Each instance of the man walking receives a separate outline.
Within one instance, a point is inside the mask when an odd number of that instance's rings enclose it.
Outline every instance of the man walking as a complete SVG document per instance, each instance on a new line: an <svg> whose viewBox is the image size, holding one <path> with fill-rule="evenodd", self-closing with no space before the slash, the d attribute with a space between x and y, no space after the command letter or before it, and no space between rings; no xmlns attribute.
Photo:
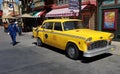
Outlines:
<svg viewBox="0 0 120 74"><path fill-rule="evenodd" d="M13 19L8 27L8 32L12 40L13 47L16 43L16 37L18 30L18 29L15 23L14 24L15 21Z"/></svg>

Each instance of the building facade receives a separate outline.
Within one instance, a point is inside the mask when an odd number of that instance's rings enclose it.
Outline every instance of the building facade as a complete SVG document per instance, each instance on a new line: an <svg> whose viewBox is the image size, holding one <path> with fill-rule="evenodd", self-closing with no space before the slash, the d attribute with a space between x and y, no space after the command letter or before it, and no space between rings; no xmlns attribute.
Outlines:
<svg viewBox="0 0 120 74"><path fill-rule="evenodd" d="M52 10L46 14L46 17L49 18L79 18L80 17L79 14L79 9L80 11L79 6L79 0L74 1L74 0L53 0L53 3L51 8ZM81 12L80 10L81 16L81 20L82 18L83 22L85 25L86 26L91 29L96 29L96 28L95 24L96 26L96 20L97 22L96 17L96 1L94 0L80 0L82 1L81 5L82 3L81 8ZM75 7L73 4L75 1ZM74 7L75 8L72 8L72 4ZM69 2L71 1L71 3Z"/></svg>
<svg viewBox="0 0 120 74"><path fill-rule="evenodd" d="M36 26L41 24L44 19L57 18L79 18L79 9L75 10L72 13L71 10L68 8L70 8L69 1L71 0L19 0L22 1L22 5L23 13L32 13L32 17L33 16L35 15L35 17L37 17L37 21L33 18L25 19L24 24L26 24L26 26L32 28L32 27ZM96 29L96 0L82 0L81 10L80 12L82 15L82 19L85 24L85 26L86 26L91 29ZM37 24L33 22L30 23L30 27L28 22L25 22L30 20L30 21L34 20L36 22L38 23ZM77 8L79 3L78 1L80 0L76 0L77 6L76 6ZM52 12L52 14L48 15L48 14ZM36 15L39 14L38 18L37 16ZM60 13L60 14L58 13L59 11ZM53 11L55 10L56 12ZM44 13L41 13L42 12ZM55 13L57 14L54 14Z"/></svg>
<svg viewBox="0 0 120 74"><path fill-rule="evenodd" d="M110 32L114 33L115 37L116 40L120 40L120 20L119 22L120 18L120 0L103 0L105 1L101 0L97 0L98 10L98 16L97 14L98 22L98 30Z"/></svg>
<svg viewBox="0 0 120 74"><path fill-rule="evenodd" d="M35 27L39 25L41 25L42 21L43 23L45 12L46 12L45 9L45 1L43 0L20 0L22 4L21 6L22 10L22 14L27 14L31 16L32 17L27 17L27 16L22 18L23 20L23 31L31 31L33 27Z"/></svg>
<svg viewBox="0 0 120 74"><path fill-rule="evenodd" d="M3 15L2 16L3 22L6 22L7 20L8 19L15 16L19 15L19 10L18 5L15 0L3 0L2 5Z"/></svg>

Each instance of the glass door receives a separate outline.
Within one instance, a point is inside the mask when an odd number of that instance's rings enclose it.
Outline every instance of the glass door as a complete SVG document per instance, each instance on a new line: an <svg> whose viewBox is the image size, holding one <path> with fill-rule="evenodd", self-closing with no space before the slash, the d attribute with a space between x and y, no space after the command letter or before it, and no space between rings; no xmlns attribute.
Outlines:
<svg viewBox="0 0 120 74"><path fill-rule="evenodd" d="M116 35L117 33L117 39L120 39L120 10L118 10L118 15L117 24L117 28L116 33L117 31Z"/></svg>

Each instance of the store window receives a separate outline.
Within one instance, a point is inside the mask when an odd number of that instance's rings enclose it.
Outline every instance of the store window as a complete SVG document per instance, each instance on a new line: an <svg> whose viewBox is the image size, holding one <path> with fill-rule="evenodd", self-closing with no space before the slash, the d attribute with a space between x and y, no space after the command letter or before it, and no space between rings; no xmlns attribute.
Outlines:
<svg viewBox="0 0 120 74"><path fill-rule="evenodd" d="M102 4L105 5L111 5L115 4L115 0L104 0ZM118 1L119 1L120 0L118 0Z"/></svg>
<svg viewBox="0 0 120 74"><path fill-rule="evenodd" d="M68 4L68 0L57 0L57 4L59 5Z"/></svg>

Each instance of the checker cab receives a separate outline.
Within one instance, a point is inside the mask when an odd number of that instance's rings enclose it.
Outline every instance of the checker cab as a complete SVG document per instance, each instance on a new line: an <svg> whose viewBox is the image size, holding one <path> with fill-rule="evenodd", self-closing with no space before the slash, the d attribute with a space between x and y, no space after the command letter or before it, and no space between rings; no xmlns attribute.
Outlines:
<svg viewBox="0 0 120 74"><path fill-rule="evenodd" d="M36 33L37 43L38 46L42 46L43 43L66 51L66 55L70 58L72 59L76 59L78 58L80 54L79 52L82 52L82 55L85 57L91 57L96 56L101 54L106 53L110 51L116 47L112 45L111 44L112 40L114 36L112 33L105 32L92 30L84 28L82 21L78 19L48 19L50 20L45 20L41 26L39 27L38 28Z"/></svg>

